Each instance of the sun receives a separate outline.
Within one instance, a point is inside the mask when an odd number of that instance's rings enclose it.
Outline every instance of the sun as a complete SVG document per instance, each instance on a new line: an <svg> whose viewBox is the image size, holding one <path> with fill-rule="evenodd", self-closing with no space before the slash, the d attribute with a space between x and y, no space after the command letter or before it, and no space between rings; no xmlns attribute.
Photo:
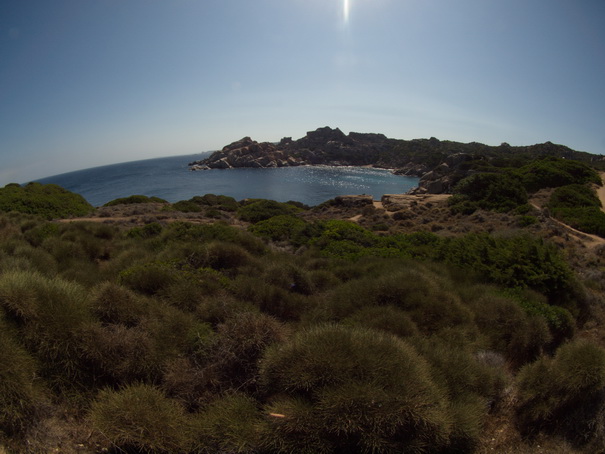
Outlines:
<svg viewBox="0 0 605 454"><path fill-rule="evenodd" d="M343 0L343 14L344 22L347 23L348 23L349 18L350 4L350 0Z"/></svg>

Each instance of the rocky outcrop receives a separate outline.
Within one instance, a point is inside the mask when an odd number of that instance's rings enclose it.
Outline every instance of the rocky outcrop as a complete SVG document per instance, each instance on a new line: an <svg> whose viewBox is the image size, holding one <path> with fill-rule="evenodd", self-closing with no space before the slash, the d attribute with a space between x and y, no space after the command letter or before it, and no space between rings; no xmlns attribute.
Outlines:
<svg viewBox="0 0 605 454"><path fill-rule="evenodd" d="M439 140L433 137L429 139L399 140L387 138L384 134L351 132L347 135L337 128L324 127L308 133L300 139L294 140L290 137L283 138L279 143L257 142L247 137L226 146L206 159L190 163L191 170L224 169L241 167L266 168L306 165L365 166L394 169L394 174L420 177L419 186L410 192L414 194L438 194L451 192L458 181L484 166L483 161L494 159L510 159L516 155L523 159L542 156L556 156L593 163L596 155L572 150L567 147L549 142L525 147L514 147L504 143L496 147L475 142L465 143Z"/></svg>
<svg viewBox="0 0 605 454"><path fill-rule="evenodd" d="M265 168L304 165L349 165L353 166L370 165L376 163L380 154L393 147L395 141L381 134L373 134L351 133L347 136L338 128L323 127L307 133L305 137L294 141L289 137L284 138L277 144L266 142L259 143L247 137L226 146L221 150L214 153L206 159L190 163L191 170L222 169L241 167L252 167Z"/></svg>
<svg viewBox="0 0 605 454"><path fill-rule="evenodd" d="M264 168L281 167L298 165L298 162L290 157L285 151L279 149L273 144L266 142L262 143L252 140L249 136L224 147L221 151L213 153L210 157L204 160L195 162L190 164L192 170L219 169L225 169L243 167L251 167Z"/></svg>

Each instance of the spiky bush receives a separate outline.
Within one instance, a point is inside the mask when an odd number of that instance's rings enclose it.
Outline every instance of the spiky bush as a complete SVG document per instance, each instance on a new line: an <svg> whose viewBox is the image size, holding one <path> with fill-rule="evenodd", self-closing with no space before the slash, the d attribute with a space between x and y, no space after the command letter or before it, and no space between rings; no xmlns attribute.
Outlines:
<svg viewBox="0 0 605 454"><path fill-rule="evenodd" d="M358 326L362 326L389 333L396 335L402 338L418 335L419 331L416 325L406 312L393 306L368 306L358 310L344 320L343 323Z"/></svg>
<svg viewBox="0 0 605 454"><path fill-rule="evenodd" d="M255 391L258 385L258 361L264 352L270 345L284 341L286 334L286 329L279 321L269 315L251 312L243 312L234 315L217 326L216 335L199 355L204 364L206 374L211 380L214 387L220 389L234 389L250 391Z"/></svg>
<svg viewBox="0 0 605 454"><path fill-rule="evenodd" d="M93 313L100 321L110 324L122 324L128 327L134 326L138 324L147 312L149 304L145 297L137 294L128 288L112 282L105 282L92 289L91 296L91 306Z"/></svg>
<svg viewBox="0 0 605 454"><path fill-rule="evenodd" d="M230 287L235 297L244 302L253 304L262 311L283 321L299 319L309 306L308 301L300 294L289 291L277 286L263 281L255 277L243 275L238 275L233 281Z"/></svg>
<svg viewBox="0 0 605 454"><path fill-rule="evenodd" d="M488 340L488 348L504 354L512 365L518 367L538 357L550 344L553 339L545 319L535 315L528 315L517 302L511 299L494 295L486 295L470 303L475 313L475 321L481 332Z"/></svg>
<svg viewBox="0 0 605 454"><path fill-rule="evenodd" d="M363 307L372 306L393 306L406 311L421 332L429 333L434 332L446 327L471 323L471 313L461 302L455 293L450 290L444 278L424 267L416 265L412 267L409 263L399 268L388 270L378 277L369 276L364 278L354 280L336 288L329 298L329 308L335 319L341 319L352 314Z"/></svg>
<svg viewBox="0 0 605 454"><path fill-rule="evenodd" d="M83 334L82 349L82 356L86 361L96 386L105 384L114 386L128 384L136 382L150 382L160 375L160 365L156 353L156 349L151 335L140 327L127 327L123 325L115 324L106 325L94 324L87 328Z"/></svg>
<svg viewBox="0 0 605 454"><path fill-rule="evenodd" d="M92 319L90 310L88 293L80 285L57 278L48 278L33 272L16 271L0 275L0 304L5 310L8 316L16 322L26 346L40 361L42 371L51 381L66 384L72 381L78 381L81 374L81 332Z"/></svg>
<svg viewBox="0 0 605 454"><path fill-rule="evenodd" d="M410 345L394 337L372 330L334 325L317 327L301 332L285 343L269 349L261 363L261 376L268 392L275 395L275 401L267 409L280 416L270 419L271 429L270 443L278 450L309 452L424 452L446 446L451 429L451 416L448 411L448 399L444 390L433 381L429 365Z"/></svg>
<svg viewBox="0 0 605 454"><path fill-rule="evenodd" d="M598 420L602 416L605 403L605 351L599 347L586 341L580 340L563 345L557 352L554 358L543 357L523 368L518 375L519 403L517 415L520 429L525 433L534 434L540 431L563 433L568 437L579 442L588 442L596 436L604 437L605 433L596 431L603 422Z"/></svg>
<svg viewBox="0 0 605 454"><path fill-rule="evenodd" d="M460 452L472 452L473 448L477 444L483 429L483 422L489 409L497 404L503 392L506 382L503 368L494 366L479 360L469 347L455 345L448 339L441 339L436 337L426 338L417 337L410 340L420 354L429 362L433 379L447 391L449 399L453 425L449 443Z"/></svg>
<svg viewBox="0 0 605 454"><path fill-rule="evenodd" d="M143 384L133 384L116 391L109 389L101 391L93 403L89 414L94 428L115 447L124 451L169 453L174 452L188 452L191 445L190 423L181 406L175 401L169 399L158 389L152 386Z"/></svg>
<svg viewBox="0 0 605 454"><path fill-rule="evenodd" d="M217 399L205 408L196 419L195 426L195 446L196 452L211 454L222 452L227 453L242 454L259 452L263 444L263 433L264 419L260 410L258 402L246 395L236 392Z"/></svg>
<svg viewBox="0 0 605 454"><path fill-rule="evenodd" d="M220 241L214 241L207 246L207 266L217 270L230 269L241 267L250 264L252 260L252 257L246 249L238 245Z"/></svg>
<svg viewBox="0 0 605 454"><path fill-rule="evenodd" d="M42 399L34 385L36 370L34 359L23 349L9 333L8 325L2 319L2 314L0 310L0 435L13 436L21 434L34 422L38 411L38 407Z"/></svg>

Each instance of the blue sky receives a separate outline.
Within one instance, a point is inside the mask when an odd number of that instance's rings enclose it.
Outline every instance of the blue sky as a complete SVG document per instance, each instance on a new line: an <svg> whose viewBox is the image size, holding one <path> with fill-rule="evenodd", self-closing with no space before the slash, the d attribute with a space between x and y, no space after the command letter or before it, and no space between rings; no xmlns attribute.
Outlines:
<svg viewBox="0 0 605 454"><path fill-rule="evenodd" d="M434 136L440 139L496 144L528 145L548 140L593 153L605 153L605 0L93 0L0 0L0 185L26 181L68 171L112 163L214 150L246 135L258 140L278 141L282 136L302 137L309 130L326 125L348 131L383 133L392 138L409 139Z"/></svg>

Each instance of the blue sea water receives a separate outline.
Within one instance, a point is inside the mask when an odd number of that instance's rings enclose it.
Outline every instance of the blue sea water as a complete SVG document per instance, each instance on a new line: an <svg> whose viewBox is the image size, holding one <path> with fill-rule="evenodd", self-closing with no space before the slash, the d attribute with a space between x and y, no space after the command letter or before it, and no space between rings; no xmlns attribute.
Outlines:
<svg viewBox="0 0 605 454"><path fill-rule="evenodd" d="M309 166L266 169L245 168L224 170L189 171L187 163L203 158L199 153L195 155L166 157L111 165L82 170L44 178L36 181L43 183L54 183L83 196L94 206L100 206L114 199L137 194L160 197L170 202L189 199L195 196L209 193L231 196L238 200L246 198L263 198L281 201L294 200L313 206L340 195L369 194L378 200L383 194L404 193L418 184L418 178L397 176L387 170L370 168Z"/></svg>

